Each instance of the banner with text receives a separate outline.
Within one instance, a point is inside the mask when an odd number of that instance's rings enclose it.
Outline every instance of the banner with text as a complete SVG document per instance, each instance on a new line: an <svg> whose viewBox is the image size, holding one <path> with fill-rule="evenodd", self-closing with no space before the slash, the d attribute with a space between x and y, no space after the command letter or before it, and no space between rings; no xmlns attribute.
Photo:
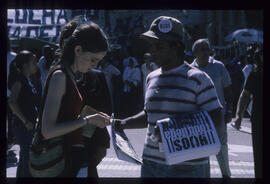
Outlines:
<svg viewBox="0 0 270 184"><path fill-rule="evenodd" d="M97 10L73 10L55 9L45 10L47 9L42 10L28 9L8 9L7 16L7 27L9 37L13 38L24 37L30 37L52 42L58 42L59 37L62 26L64 25L76 16L80 16L86 21L97 17Z"/></svg>

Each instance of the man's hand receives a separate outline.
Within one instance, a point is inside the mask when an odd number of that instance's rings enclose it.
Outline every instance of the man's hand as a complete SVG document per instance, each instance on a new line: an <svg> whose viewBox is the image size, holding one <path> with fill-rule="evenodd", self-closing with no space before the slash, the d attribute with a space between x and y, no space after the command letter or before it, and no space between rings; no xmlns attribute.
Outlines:
<svg viewBox="0 0 270 184"><path fill-rule="evenodd" d="M94 125L100 128L103 128L111 124L110 121L110 120L109 116L105 116L99 113L98 114L90 115L85 117L87 121L87 125L88 124Z"/></svg>
<svg viewBox="0 0 270 184"><path fill-rule="evenodd" d="M124 119L117 119L111 118L111 122L115 121L116 125L116 127L119 126L123 128L121 129L129 129L146 128L148 126L147 117L147 116L144 110L142 110L142 111L134 115L135 116L128 117Z"/></svg>

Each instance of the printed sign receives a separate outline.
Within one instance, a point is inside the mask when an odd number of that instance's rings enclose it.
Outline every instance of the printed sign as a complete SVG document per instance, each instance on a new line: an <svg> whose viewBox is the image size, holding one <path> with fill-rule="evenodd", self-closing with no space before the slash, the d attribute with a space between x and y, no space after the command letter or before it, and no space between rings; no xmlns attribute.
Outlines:
<svg viewBox="0 0 270 184"><path fill-rule="evenodd" d="M188 160L205 157L213 154L217 154L220 148L220 143L214 126L212 121L210 117L205 110L201 112L191 113L184 114L180 116L176 117L163 119L158 121L157 124L160 129L162 140L164 146L166 158L166 162L169 164L173 164L182 162Z"/></svg>

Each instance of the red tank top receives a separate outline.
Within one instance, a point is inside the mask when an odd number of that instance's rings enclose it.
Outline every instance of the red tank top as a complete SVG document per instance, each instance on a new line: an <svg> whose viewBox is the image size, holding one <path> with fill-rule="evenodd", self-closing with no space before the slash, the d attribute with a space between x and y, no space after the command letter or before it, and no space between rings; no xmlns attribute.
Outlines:
<svg viewBox="0 0 270 184"><path fill-rule="evenodd" d="M48 75L48 80L51 76L53 72L54 73L57 69L63 71L66 75L66 91L62 99L57 119L57 123L60 123L69 121L73 121L77 119L81 111L83 103L83 100L81 95L77 87L75 86L67 72L65 68L61 67L59 67L55 69ZM73 131L65 135L65 140L68 145L80 144L83 145L83 141L82 128ZM47 85L46 83L45 86Z"/></svg>

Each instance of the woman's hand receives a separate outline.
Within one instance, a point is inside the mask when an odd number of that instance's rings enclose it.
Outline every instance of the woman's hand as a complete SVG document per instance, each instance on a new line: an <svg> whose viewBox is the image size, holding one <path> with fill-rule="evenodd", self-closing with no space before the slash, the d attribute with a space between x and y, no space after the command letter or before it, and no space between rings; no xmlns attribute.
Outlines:
<svg viewBox="0 0 270 184"><path fill-rule="evenodd" d="M105 116L100 114L93 114L95 115L90 115L85 117L87 120L87 124L95 125L96 126L100 128L103 128L111 124L110 119L110 117L109 116Z"/></svg>

